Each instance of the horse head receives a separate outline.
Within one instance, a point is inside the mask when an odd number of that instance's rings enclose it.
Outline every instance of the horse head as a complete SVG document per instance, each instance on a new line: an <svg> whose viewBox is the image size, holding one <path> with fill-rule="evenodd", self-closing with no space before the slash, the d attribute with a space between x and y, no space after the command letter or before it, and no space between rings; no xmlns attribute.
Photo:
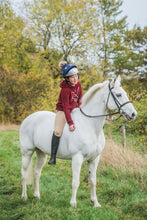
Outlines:
<svg viewBox="0 0 147 220"><path fill-rule="evenodd" d="M109 86L109 94L108 96L106 105L109 110L113 110L117 111L122 115L123 115L126 120L134 120L136 118L137 114L137 113L134 107L130 101L129 100L127 96L127 95L126 91L122 88L121 83L121 77L119 76L113 80L108 86Z"/></svg>

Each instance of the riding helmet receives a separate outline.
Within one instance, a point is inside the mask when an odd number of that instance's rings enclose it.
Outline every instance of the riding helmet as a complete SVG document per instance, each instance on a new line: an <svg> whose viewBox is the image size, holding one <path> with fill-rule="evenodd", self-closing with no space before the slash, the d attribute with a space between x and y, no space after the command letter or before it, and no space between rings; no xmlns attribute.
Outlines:
<svg viewBox="0 0 147 220"><path fill-rule="evenodd" d="M65 61L61 61L59 64L60 69L62 69L62 72L63 78L68 77L73 75L78 74L78 70L76 65L71 64L67 64L67 62Z"/></svg>

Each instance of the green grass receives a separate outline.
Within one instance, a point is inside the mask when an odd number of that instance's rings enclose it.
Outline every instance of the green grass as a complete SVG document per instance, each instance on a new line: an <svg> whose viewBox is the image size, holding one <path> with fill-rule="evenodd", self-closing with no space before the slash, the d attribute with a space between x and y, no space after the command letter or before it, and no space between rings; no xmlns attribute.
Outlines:
<svg viewBox="0 0 147 220"><path fill-rule="evenodd" d="M146 182L145 170L141 173L136 170L122 169L111 167L101 162L97 172L97 193L98 199L102 207L95 209L90 201L90 195L88 179L87 164L83 164L81 172L80 185L77 195L77 209L70 206L72 176L71 167L71 161L57 160L57 166L48 166L47 163L43 169L40 181L40 188L41 198L40 200L33 198L33 185L28 185L28 200L24 201L21 197L21 176L20 172L21 168L21 156L19 146L19 139L18 131L1 131L0 134L0 219L10 219L14 220L20 219L35 220L40 219L44 220L48 219L79 220L120 220L129 219L136 220L140 219L144 220L147 219Z"/></svg>

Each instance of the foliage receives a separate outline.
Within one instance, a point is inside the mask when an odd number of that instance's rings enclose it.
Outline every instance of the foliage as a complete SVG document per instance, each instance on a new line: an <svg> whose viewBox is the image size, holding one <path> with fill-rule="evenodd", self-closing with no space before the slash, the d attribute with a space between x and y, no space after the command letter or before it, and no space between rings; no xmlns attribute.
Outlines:
<svg viewBox="0 0 147 220"><path fill-rule="evenodd" d="M146 81L147 80L135 79L131 79L129 80L125 80L123 81L124 87L123 85L124 89L128 92L128 95L137 112L137 117L134 121L126 122L124 118L122 117L118 122L117 120L114 124L113 122L112 125L113 130L117 130L124 124L125 124L126 130L127 133L131 135L131 134L137 136L136 143L139 146L143 145L145 149L147 138L146 139L147 126L147 114L146 116L147 108L147 104L146 106L147 100Z"/></svg>
<svg viewBox="0 0 147 220"><path fill-rule="evenodd" d="M50 77L54 79L61 78L62 74L61 75L61 70L60 70L58 65L63 54L58 51L56 51L52 49L46 49L45 51L41 51L40 54L41 58L45 58L44 59L47 61L48 65L48 70L47 70L49 74ZM43 59L42 60L43 64L44 63Z"/></svg>
<svg viewBox="0 0 147 220"><path fill-rule="evenodd" d="M132 171L129 169L119 169L108 166L100 162L97 174L97 194L99 201L102 206L101 208L95 209L90 201L90 194L88 177L87 164L84 163L81 170L80 185L77 195L77 208L72 208L69 203L71 198L72 172L72 168L71 161L66 161L57 159L57 165L49 168L47 164L44 166L40 180L40 185L41 199L39 200L33 198L33 187L28 185L28 200L24 201L21 197L21 192L22 188L21 183L21 156L19 146L19 135L18 131L0 131L0 171L1 175L0 182L0 207L1 219L58 219L68 219L73 220L77 219L84 220L95 219L104 220L116 219L114 220L127 219L141 220L146 219L146 179L145 166L143 171L141 174L138 170Z"/></svg>
<svg viewBox="0 0 147 220"><path fill-rule="evenodd" d="M38 0L33 4L29 4L30 19L33 26L29 27L36 41L38 47L45 50L49 48L54 49L58 51L63 54L63 59L69 61L71 56L83 57L85 50L87 44L88 44L87 40L89 36L89 31L93 30L92 19L93 21L92 15L93 15L92 11L93 9L89 7L87 11L87 1L82 0L78 1L77 0L67 1L60 1L54 0L56 1L48 0L50 1L44 0Z"/></svg>
<svg viewBox="0 0 147 220"><path fill-rule="evenodd" d="M145 134L146 130L147 120L146 111L147 113L147 105L146 107L147 99L146 81L145 79L141 80L138 79L134 80L132 79L124 82L125 84L126 91L128 91L129 96L133 104L137 111L138 115L137 114L137 119L128 124L128 128L129 130L138 134Z"/></svg>
<svg viewBox="0 0 147 220"><path fill-rule="evenodd" d="M89 67L88 65L86 66L85 64L85 66L80 68L79 66L79 79L82 85L83 93L84 94L90 87L96 83L99 83L103 81L104 79L102 75L100 74L99 73L96 66Z"/></svg>
<svg viewBox="0 0 147 220"><path fill-rule="evenodd" d="M98 37L96 46L97 50L96 52L98 57L98 62L100 66L100 71L103 75L105 79L110 73L116 73L115 67L114 64L114 58L116 54L121 53L122 49L122 38L123 40L125 30L127 26L126 21L126 16L122 17L121 16L121 12L120 8L123 2L122 0L116 1L102 0L98 0L98 7L99 9L97 17L99 17L100 21L100 25L98 29L98 32L100 36L100 40Z"/></svg>
<svg viewBox="0 0 147 220"><path fill-rule="evenodd" d="M54 82L46 71L46 68L44 67L41 69L41 65L38 61L38 66L36 63L36 68L31 69L28 74L22 73L17 72L17 70L12 68L4 68L6 67L1 68L0 81L0 97L3 101L0 111L1 111L1 118L0 118L2 122L20 122L28 115L34 111L43 110L49 110L54 111L55 107L55 103L57 102L57 96L59 91L56 87L56 83L60 81Z"/></svg>
<svg viewBox="0 0 147 220"><path fill-rule="evenodd" d="M21 71L25 71L27 73L32 64L27 53L28 52L34 52L35 48L35 47L32 41L28 37L24 36L23 37L23 32L25 25L23 21L20 17L16 17L16 16L10 7L7 2L3 1L5 2L0 6L0 9L2 13L2 18L0 24L0 46L1 50L0 61L1 64L8 64L8 65L16 68Z"/></svg>
<svg viewBox="0 0 147 220"><path fill-rule="evenodd" d="M147 62L147 36L147 27L145 27L142 29L139 27L134 27L134 29L132 30L127 30L125 33L123 40L123 46L121 50L121 53L117 53L114 59L114 63L117 73L125 73L126 75L130 75L130 74L136 77L136 76L140 78L146 78L147 74L147 70L146 66Z"/></svg>

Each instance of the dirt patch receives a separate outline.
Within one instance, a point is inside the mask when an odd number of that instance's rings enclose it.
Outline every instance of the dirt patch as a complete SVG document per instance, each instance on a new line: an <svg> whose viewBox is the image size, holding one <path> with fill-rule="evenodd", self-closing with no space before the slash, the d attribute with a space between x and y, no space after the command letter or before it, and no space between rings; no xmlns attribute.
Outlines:
<svg viewBox="0 0 147 220"><path fill-rule="evenodd" d="M11 124L0 124L0 131L7 130L19 130L20 126L21 125Z"/></svg>

